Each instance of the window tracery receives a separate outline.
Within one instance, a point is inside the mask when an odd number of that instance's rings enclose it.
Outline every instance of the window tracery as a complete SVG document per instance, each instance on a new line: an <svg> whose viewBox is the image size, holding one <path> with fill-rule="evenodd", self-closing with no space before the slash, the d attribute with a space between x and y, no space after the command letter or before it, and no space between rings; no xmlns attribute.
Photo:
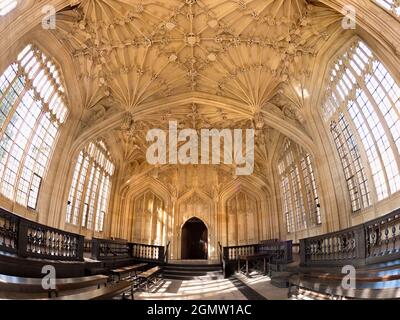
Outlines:
<svg viewBox="0 0 400 320"><path fill-rule="evenodd" d="M370 192L372 185L371 180L374 186L373 190L377 201L381 201L400 190L399 158L400 146L400 89L395 80L383 64L364 42L357 40L349 49L336 60L329 75L327 95L323 107L324 120L330 121L330 129L341 161L349 191L353 213L369 206L373 203ZM368 169L371 173L369 178Z"/></svg>
<svg viewBox="0 0 400 320"><path fill-rule="evenodd" d="M15 61L0 76L0 193L7 198L31 209L36 209L40 188L54 148L61 125L65 122L68 112L64 90L57 67L46 55L31 44L24 48Z"/></svg>
<svg viewBox="0 0 400 320"><path fill-rule="evenodd" d="M66 222L76 225L80 222L81 226L87 229L92 229L94 223L94 228L96 232L102 232L104 227L104 220L107 212L111 189L111 178L114 172L115 168L110 155L103 141L100 140L95 142L91 142L79 153L72 179L68 200L66 215Z"/></svg>

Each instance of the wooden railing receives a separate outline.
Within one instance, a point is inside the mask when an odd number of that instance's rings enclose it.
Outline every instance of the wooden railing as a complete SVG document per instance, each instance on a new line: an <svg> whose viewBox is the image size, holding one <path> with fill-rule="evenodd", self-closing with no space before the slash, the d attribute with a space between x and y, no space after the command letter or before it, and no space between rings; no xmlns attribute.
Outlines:
<svg viewBox="0 0 400 320"><path fill-rule="evenodd" d="M400 209L399 209L391 213L380 218L371 221L364 224L365 237L366 237L364 244L366 248L366 264L386 261L400 258Z"/></svg>
<svg viewBox="0 0 400 320"><path fill-rule="evenodd" d="M251 255L257 252L257 248L258 244L254 244L254 245L231 246L223 248L223 258L225 261L229 261L236 260L242 255Z"/></svg>
<svg viewBox="0 0 400 320"><path fill-rule="evenodd" d="M132 257L131 254L130 244L126 241L120 240L114 240L93 238L91 241L92 258L99 260L117 259L121 259L128 258Z"/></svg>
<svg viewBox="0 0 400 320"><path fill-rule="evenodd" d="M84 242L84 253L92 253L92 240L90 239L86 239L85 237Z"/></svg>
<svg viewBox="0 0 400 320"><path fill-rule="evenodd" d="M302 265L334 265L338 266L347 264L357 266L388 261L400 258L400 208L392 213L360 225L340 231L305 239L300 240L300 256Z"/></svg>
<svg viewBox="0 0 400 320"><path fill-rule="evenodd" d="M79 235L52 228L23 218L13 214L4 209L0 208L0 251L16 254L21 257L28 257L44 259L82 261L83 255L84 237Z"/></svg>
<svg viewBox="0 0 400 320"><path fill-rule="evenodd" d="M292 261L292 241L280 241L275 239L273 240L262 241L258 244L237 246L231 246L223 248L223 259L226 261L230 261L237 260L240 256L251 255L261 253L270 253L275 260L279 259L279 263L288 263Z"/></svg>
<svg viewBox="0 0 400 320"><path fill-rule="evenodd" d="M222 264L224 272L225 277L229 277L233 273L237 266L238 260L240 256L245 256L258 254L262 253L266 253L269 257L269 263L278 265L285 264L289 263L293 261L292 256L292 241L281 241L277 239L262 241L257 244L246 245L236 246L228 246L222 248Z"/></svg>
<svg viewBox="0 0 400 320"><path fill-rule="evenodd" d="M143 261L154 262L164 263L165 255L164 256L165 250L164 246L149 245L145 244L131 243L130 245L132 249L132 257L139 260Z"/></svg>
<svg viewBox="0 0 400 320"><path fill-rule="evenodd" d="M92 259L102 260L130 258L143 261L152 262L163 264L168 263L168 256L169 241L167 246L148 245L148 244L131 243L125 240L119 239L100 239L94 238L91 240L85 240L85 252L91 252Z"/></svg>
<svg viewBox="0 0 400 320"><path fill-rule="evenodd" d="M18 242L19 226L20 218L0 208L0 250L5 252L17 254L18 252Z"/></svg>
<svg viewBox="0 0 400 320"><path fill-rule="evenodd" d="M20 257L29 257L43 259L77 261L82 261L84 252L90 253L92 258L102 261L121 259L134 259L164 264L168 262L168 254L169 242L166 247L161 246L133 243L120 239L86 239L80 235L45 226L18 216L4 209L0 208L0 251L17 255Z"/></svg>
<svg viewBox="0 0 400 320"><path fill-rule="evenodd" d="M285 264L289 263L293 261L293 245L292 240L285 241L281 241L277 239L261 241L257 248L257 252L262 253L270 253L273 258L274 263L281 263Z"/></svg>

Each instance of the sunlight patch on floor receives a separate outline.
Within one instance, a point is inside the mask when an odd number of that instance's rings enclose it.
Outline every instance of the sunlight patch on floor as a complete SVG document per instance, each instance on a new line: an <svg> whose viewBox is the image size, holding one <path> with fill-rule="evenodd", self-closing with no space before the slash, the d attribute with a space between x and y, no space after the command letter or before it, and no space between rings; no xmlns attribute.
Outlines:
<svg viewBox="0 0 400 320"><path fill-rule="evenodd" d="M159 284L155 285L147 292L139 292L135 293L135 299L142 300L150 300L157 299L174 300L178 299L191 300L209 299L214 300L245 300L246 298L231 280L238 279L251 288L268 299L287 299L287 289L282 289L274 287L270 284L271 279L267 276L252 273L249 278L243 275L236 275L231 279L207 280L162 280ZM175 288L173 293L169 288Z"/></svg>

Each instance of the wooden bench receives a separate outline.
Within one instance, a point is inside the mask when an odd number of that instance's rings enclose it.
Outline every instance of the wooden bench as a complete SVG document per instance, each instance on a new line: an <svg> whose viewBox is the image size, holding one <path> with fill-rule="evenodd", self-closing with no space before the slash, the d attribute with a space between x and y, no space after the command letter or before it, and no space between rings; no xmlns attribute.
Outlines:
<svg viewBox="0 0 400 320"><path fill-rule="evenodd" d="M298 274L293 274L289 280L289 295L295 294L302 290L309 293L319 294L323 296L334 297L342 297L354 299L396 299L400 298L400 271L397 264L389 264L379 265L368 267L364 266L356 269L355 279L355 288L349 289L343 289L342 282L346 274L341 272L341 267L324 268L304 267L298 267Z"/></svg>
<svg viewBox="0 0 400 320"><path fill-rule="evenodd" d="M127 281L122 280L115 284L109 285L108 286L86 292L75 294L63 296L52 299L53 300L109 300L123 293L123 299L127 290L131 289L130 293L133 300L133 292L131 284Z"/></svg>
<svg viewBox="0 0 400 320"><path fill-rule="evenodd" d="M112 270L111 269L111 273L115 276L118 276L118 280L120 281L123 275L128 274L129 274L129 277L132 277L132 273L134 273L134 276L137 277L137 272L139 269L144 267L147 266L147 263L139 263L141 264L137 264Z"/></svg>
<svg viewBox="0 0 400 320"><path fill-rule="evenodd" d="M333 298L334 297L344 297L347 299L400 299L400 283L396 280L392 281L366 282L356 281L356 289L347 289L343 288L341 281L329 280L320 281L317 279L308 278L301 275L295 275L290 278L290 284L288 296L296 295L299 290L304 290L309 291Z"/></svg>
<svg viewBox="0 0 400 320"><path fill-rule="evenodd" d="M41 278L27 278L4 275L0 275L0 298L15 297L27 298L32 297L46 296L50 297L54 296L58 296L60 292L81 289L93 286L100 288L101 285L107 285L108 277L104 275L100 275L84 277L56 279L55 289L44 289L43 287Z"/></svg>
<svg viewBox="0 0 400 320"><path fill-rule="evenodd" d="M139 283L138 285L139 287L143 285L145 286L146 290L148 290L150 284L153 284L157 281L153 281L158 278L162 271L163 270L162 267L157 266L143 272L138 275Z"/></svg>
<svg viewBox="0 0 400 320"><path fill-rule="evenodd" d="M263 273L266 274L267 272L267 264L270 260L271 254L269 253L255 253L257 254L247 255L240 255L238 258L238 272L244 272L246 276L249 276L249 262L253 262L253 265L258 266L259 261L263 261ZM245 263L244 267L241 266L241 261L245 261Z"/></svg>

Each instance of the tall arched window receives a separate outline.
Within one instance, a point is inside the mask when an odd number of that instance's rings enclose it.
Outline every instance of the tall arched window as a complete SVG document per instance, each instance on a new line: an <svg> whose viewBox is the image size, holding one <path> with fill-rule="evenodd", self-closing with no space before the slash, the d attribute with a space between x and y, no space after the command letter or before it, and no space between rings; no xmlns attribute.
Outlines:
<svg viewBox="0 0 400 320"><path fill-rule="evenodd" d="M288 233L303 230L310 226L315 226L321 224L320 205L312 161L310 155L297 145L293 144L290 140L286 139L283 148L281 156L278 162L278 171L280 179L282 209L286 223Z"/></svg>
<svg viewBox="0 0 400 320"><path fill-rule="evenodd" d="M72 180L68 201L66 213L66 222L78 225L80 221L82 227L89 229L93 229L93 221L94 223L95 231L99 232L103 231L104 220L107 212L111 188L111 178L114 172L114 165L106 146L102 140L91 142L79 153Z"/></svg>
<svg viewBox="0 0 400 320"><path fill-rule="evenodd" d="M61 124L65 121L68 111L65 100L64 90L59 77L59 73L52 61L32 45L28 45L18 56L16 61L8 67L0 77L0 193L9 199L29 208L36 209L40 187L54 147L56 143L57 135Z"/></svg>
<svg viewBox="0 0 400 320"><path fill-rule="evenodd" d="M17 0L0 0L0 16L4 16L5 15L14 9L17 5Z"/></svg>
<svg viewBox="0 0 400 320"><path fill-rule="evenodd" d="M400 88L392 76L371 50L362 41L358 40L351 45L349 49L336 60L329 75L327 94L323 107L324 119L330 122L330 129L340 157L347 182L353 212L369 207L373 201L370 194L371 186L368 177L371 176L374 185L373 189L377 202L386 198L400 190L400 176L399 172L400 162Z"/></svg>

